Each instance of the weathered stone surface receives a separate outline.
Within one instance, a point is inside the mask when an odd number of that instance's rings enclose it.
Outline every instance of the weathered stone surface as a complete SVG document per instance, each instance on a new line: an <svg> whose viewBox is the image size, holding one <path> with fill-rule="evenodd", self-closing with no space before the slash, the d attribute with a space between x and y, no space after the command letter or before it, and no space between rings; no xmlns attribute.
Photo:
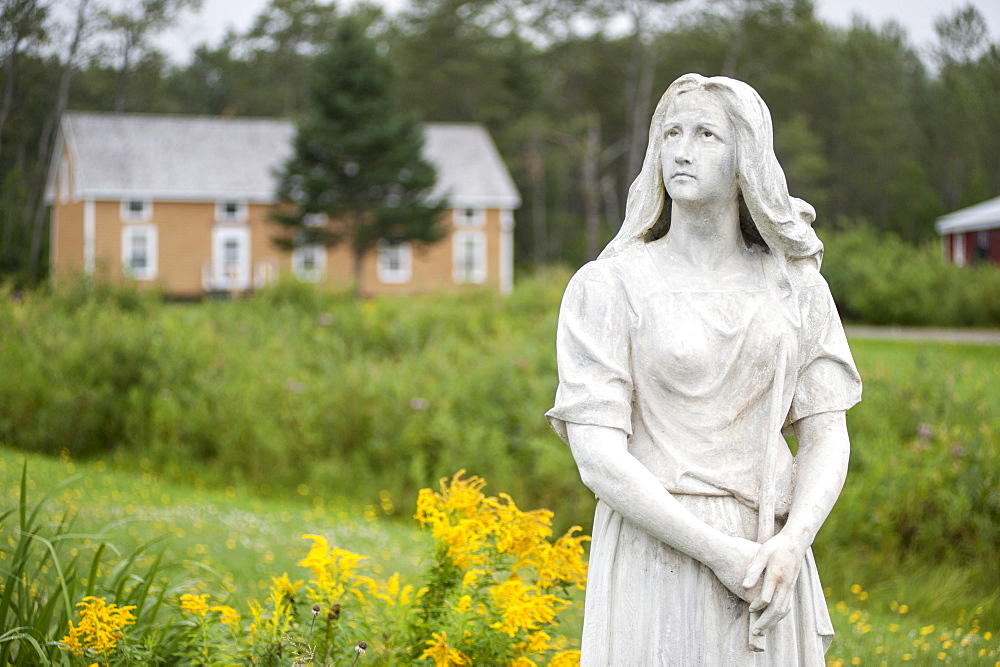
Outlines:
<svg viewBox="0 0 1000 667"><path fill-rule="evenodd" d="M740 81L688 74L671 84L654 111L643 169L631 187L622 230L597 260L582 267L567 287L560 312L557 341L559 384L549 423L571 447L583 481L599 498L593 537L582 650L584 665L820 665L833 632L810 546L844 484L849 450L844 412L860 400L861 385L834 302L819 269L823 249L811 226L815 213L810 205L788 194L783 172L773 153L770 113L756 91ZM793 457L780 432L787 426L798 436L798 455Z"/></svg>

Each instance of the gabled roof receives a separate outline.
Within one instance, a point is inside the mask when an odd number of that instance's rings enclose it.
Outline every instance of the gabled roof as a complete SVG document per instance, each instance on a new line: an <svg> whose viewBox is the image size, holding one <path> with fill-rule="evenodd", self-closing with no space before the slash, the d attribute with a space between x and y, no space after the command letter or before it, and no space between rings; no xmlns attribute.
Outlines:
<svg viewBox="0 0 1000 667"><path fill-rule="evenodd" d="M934 225L939 234L948 234L960 232L979 231L1000 228L1000 197L998 197L964 209L940 217Z"/></svg>
<svg viewBox="0 0 1000 667"><path fill-rule="evenodd" d="M288 120L197 116L69 112L63 117L60 130L62 138L50 174L51 183L64 144L69 150L74 169L73 190L76 199L149 199L161 201L213 201L233 199L264 203L273 201L277 172L289 156L296 127ZM448 195L452 207L519 207L520 196L487 130L478 124L425 124L424 157L436 167L439 176L434 195Z"/></svg>

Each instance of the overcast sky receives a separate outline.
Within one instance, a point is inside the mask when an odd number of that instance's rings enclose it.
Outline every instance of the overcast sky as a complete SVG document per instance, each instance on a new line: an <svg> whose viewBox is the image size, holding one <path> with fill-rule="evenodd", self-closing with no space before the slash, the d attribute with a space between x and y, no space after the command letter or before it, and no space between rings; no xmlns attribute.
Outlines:
<svg viewBox="0 0 1000 667"><path fill-rule="evenodd" d="M817 14L823 21L845 27L849 25L854 14L858 14L877 26L889 20L895 20L907 30L911 43L919 48L925 47L934 40L933 22L939 15L952 13L956 8L967 5L969 0L816 0ZM157 40L176 62L185 62L195 47L204 43L217 44L229 27L240 33L248 28L254 18L267 4L268 0L203 0L202 8L198 14L187 12L178 26ZM1000 0L971 0L984 16L989 27L992 41L997 41L1000 30ZM405 4L405 0L380 0L390 11Z"/></svg>

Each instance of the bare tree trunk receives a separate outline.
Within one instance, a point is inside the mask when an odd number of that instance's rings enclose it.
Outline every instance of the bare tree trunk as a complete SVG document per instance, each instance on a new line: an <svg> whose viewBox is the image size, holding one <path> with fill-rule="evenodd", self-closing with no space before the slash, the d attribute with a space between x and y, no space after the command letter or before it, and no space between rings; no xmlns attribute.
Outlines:
<svg viewBox="0 0 1000 667"><path fill-rule="evenodd" d="M596 258L598 253L600 224L600 199L601 195L598 175L601 146L601 135L599 118L596 113L588 114L586 135L582 153L581 175L584 203L585 235L585 251L588 259Z"/></svg>
<svg viewBox="0 0 1000 667"><path fill-rule="evenodd" d="M29 260L29 276L35 279L39 267L42 235L44 228L46 210L44 189L46 181L46 171L50 168L53 157L54 144L57 128L68 104L69 89L77 55L81 44L86 26L86 11L90 0L79 0L73 36L61 74L56 103L52 114L44 126L39 146L38 173L30 202L34 204Z"/></svg>
<svg viewBox="0 0 1000 667"><path fill-rule="evenodd" d="M548 258L548 233L546 213L546 202L547 192L545 168L540 146L540 140L537 133L532 136L528 148L528 170L531 178L532 198L531 218L532 222L532 259L536 265L542 265Z"/></svg>
<svg viewBox="0 0 1000 667"><path fill-rule="evenodd" d="M738 66L743 50L746 39L746 23L748 16L752 13L751 0L743 0L742 7L735 10L734 25L734 33L730 41L725 55L721 73L726 76L734 77L738 76Z"/></svg>
<svg viewBox="0 0 1000 667"><path fill-rule="evenodd" d="M17 34L8 53L5 56L4 68L5 82L2 102L0 102L0 155L2 155L2 140L3 130L12 108L15 76L14 66L14 62L17 56L19 47L22 40L22 34Z"/></svg>
<svg viewBox="0 0 1000 667"><path fill-rule="evenodd" d="M655 72L655 58L654 45L646 43L645 37L644 22L647 18L641 3L636 2L631 8L633 25L632 44L632 53L626 73L626 102L630 110L629 123L629 142L626 164L626 181L631 182L641 169L646 147L650 115L650 101L652 84Z"/></svg>

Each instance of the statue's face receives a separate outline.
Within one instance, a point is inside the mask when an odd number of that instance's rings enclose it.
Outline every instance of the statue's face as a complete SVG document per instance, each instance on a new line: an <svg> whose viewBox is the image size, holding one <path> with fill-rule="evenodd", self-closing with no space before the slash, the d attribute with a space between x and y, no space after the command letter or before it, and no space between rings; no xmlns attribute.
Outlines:
<svg viewBox="0 0 1000 667"><path fill-rule="evenodd" d="M698 90L679 95L669 108L663 122L663 140L661 155L663 181L667 192L673 201L707 203L737 196L735 131L727 114L715 97L704 91Z"/></svg>

